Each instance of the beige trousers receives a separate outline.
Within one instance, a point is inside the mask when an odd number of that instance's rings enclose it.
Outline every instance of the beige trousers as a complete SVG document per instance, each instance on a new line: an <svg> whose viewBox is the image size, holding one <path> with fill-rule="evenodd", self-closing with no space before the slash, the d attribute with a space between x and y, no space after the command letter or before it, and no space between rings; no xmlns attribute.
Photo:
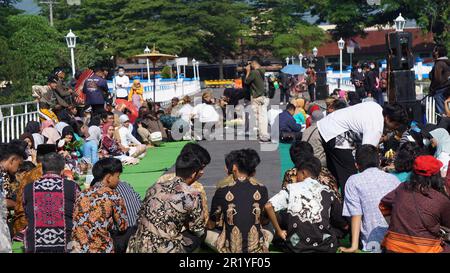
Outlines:
<svg viewBox="0 0 450 273"><path fill-rule="evenodd" d="M256 125L258 129L259 135L260 140L269 140L270 138L268 132L268 107L270 100L270 99L264 96L259 96L261 97L253 98L251 100L251 104L253 112L255 116L256 121Z"/></svg>

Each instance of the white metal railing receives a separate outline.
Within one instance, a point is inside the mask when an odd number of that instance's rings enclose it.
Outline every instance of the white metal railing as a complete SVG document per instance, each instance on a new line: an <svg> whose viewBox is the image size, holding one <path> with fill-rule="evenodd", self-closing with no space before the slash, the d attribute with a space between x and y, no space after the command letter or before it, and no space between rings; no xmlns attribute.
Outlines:
<svg viewBox="0 0 450 273"><path fill-rule="evenodd" d="M157 79L156 83L155 102L165 102L169 101L174 97L181 97L187 95L191 95L201 91L200 79L191 80L183 79L177 79L165 80ZM143 86L144 90L144 99L153 99L153 81L141 81L141 85ZM114 92L114 84L111 80L108 85L110 92ZM124 87L128 92L132 84L131 83Z"/></svg>
<svg viewBox="0 0 450 273"><path fill-rule="evenodd" d="M425 98L425 103L426 119L427 123L436 124L437 124L437 117L436 113L435 100L432 96L429 96Z"/></svg>
<svg viewBox="0 0 450 273"><path fill-rule="evenodd" d="M37 102L24 102L22 103L11 104L5 105L0 105L0 139L2 143L10 142L10 140L19 138L21 134L23 134L26 124L30 121L39 121L38 106Z"/></svg>
<svg viewBox="0 0 450 273"><path fill-rule="evenodd" d="M341 85L340 84L340 89L347 91L355 91L355 88L351 81L352 80L349 80L343 79ZM334 91L333 90L338 88L338 80L340 79L331 78L327 78L327 82L330 94Z"/></svg>
<svg viewBox="0 0 450 273"><path fill-rule="evenodd" d="M19 138L22 133L23 135L26 124L30 121L39 121L38 104L37 102L22 102L24 103L19 103L4 105L0 105L0 139L3 144L17 138ZM192 95L201 91L201 88L199 79L191 80L177 79L179 80L165 81L157 80L155 93L156 101L164 105L169 103L173 97L182 97L186 95ZM145 99L153 99L153 86L152 82L143 82ZM112 83L110 87L112 91Z"/></svg>

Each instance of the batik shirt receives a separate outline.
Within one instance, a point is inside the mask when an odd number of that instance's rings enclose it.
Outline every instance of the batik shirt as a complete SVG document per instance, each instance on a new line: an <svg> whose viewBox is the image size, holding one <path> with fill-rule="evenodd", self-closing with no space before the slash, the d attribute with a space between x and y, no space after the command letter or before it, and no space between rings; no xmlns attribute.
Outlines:
<svg viewBox="0 0 450 273"><path fill-rule="evenodd" d="M338 187L337 182L335 178L328 169L323 167L317 179L318 182L328 187L332 192L338 199L340 201L342 201L342 197L338 189ZM296 183L297 181L297 171L296 167L286 171L284 177L282 185L282 189L286 189L287 185L289 184Z"/></svg>
<svg viewBox="0 0 450 273"><path fill-rule="evenodd" d="M35 168L25 173L19 182L19 186L17 192L17 199L20 202L16 202L14 213L14 223L13 230L15 235L18 233L23 231L26 227L28 223L25 213L25 211L22 200L23 200L24 190L27 185L39 179L43 176L42 164L38 164Z"/></svg>
<svg viewBox="0 0 450 273"><path fill-rule="evenodd" d="M73 207L77 196L80 190L78 184L72 181L63 179L61 176L53 174L44 174L42 178L32 183L25 186L23 194L23 204L26 218L28 221L28 226L25 231L25 248L26 252L66 252L68 242L70 241L72 229L72 219Z"/></svg>
<svg viewBox="0 0 450 273"><path fill-rule="evenodd" d="M16 200L16 194L18 186L18 183L14 181L8 173L9 172L4 171L0 169L0 195L2 195L6 199Z"/></svg>
<svg viewBox="0 0 450 273"><path fill-rule="evenodd" d="M203 186L199 181L194 181L190 186L201 194L202 202L202 208L205 225L208 221L209 217L208 204L206 192ZM168 173L161 176L156 183L167 181L176 177L175 173Z"/></svg>
<svg viewBox="0 0 450 273"><path fill-rule="evenodd" d="M139 214L137 231L131 238L129 242L127 252L132 253L181 253L185 252L184 246L192 245L192 241L188 241L183 236L182 232L188 230L198 236L204 235L205 221L203 215L201 194L195 189L184 182L182 178L178 177L174 178L157 183L148 190Z"/></svg>
<svg viewBox="0 0 450 273"><path fill-rule="evenodd" d="M286 251L299 253L314 252L335 252L337 248L337 240L336 229L341 229L346 226L346 222L342 215L342 205L328 187L311 178L308 178L301 182L290 184L269 200L276 212L287 210L287 228Z"/></svg>
<svg viewBox="0 0 450 273"><path fill-rule="evenodd" d="M97 184L92 187L83 191L80 195L76 202L73 218L72 248L70 252L81 253L114 253L114 247L113 240L110 234L116 227L119 232L125 232L128 227L128 220L125 203L123 199L116 190L104 186L100 184Z"/></svg>
<svg viewBox="0 0 450 273"><path fill-rule="evenodd" d="M257 183L253 180L237 181L233 180L233 182L218 189L213 197L210 215L210 219L215 222L217 227L221 227L222 229L217 241L216 246L219 252L224 253L257 253L268 252L268 241L269 235L262 227L262 221L264 205L267 203L268 197L267 187Z"/></svg>

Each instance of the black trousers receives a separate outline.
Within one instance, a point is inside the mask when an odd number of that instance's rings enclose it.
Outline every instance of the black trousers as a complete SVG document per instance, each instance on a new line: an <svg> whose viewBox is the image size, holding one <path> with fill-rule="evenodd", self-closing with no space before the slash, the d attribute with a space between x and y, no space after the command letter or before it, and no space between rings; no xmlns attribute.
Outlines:
<svg viewBox="0 0 450 273"><path fill-rule="evenodd" d="M355 87L355 90L357 94L358 94L360 99L364 99L366 97L366 93L364 87Z"/></svg>
<svg viewBox="0 0 450 273"><path fill-rule="evenodd" d="M325 150L327 161L327 166L332 174L337 180L343 197L345 194L345 184L350 176L357 173L353 153L351 149L339 149L335 148L335 137L327 142L321 136L323 145Z"/></svg>
<svg viewBox="0 0 450 273"><path fill-rule="evenodd" d="M315 99L315 84L310 84L312 85L308 85L308 92L310 97L310 101L313 102Z"/></svg>
<svg viewBox="0 0 450 273"><path fill-rule="evenodd" d="M99 115L103 113L104 111L105 113L104 104L93 104L91 105L92 111L92 116L97 115Z"/></svg>
<svg viewBox="0 0 450 273"><path fill-rule="evenodd" d="M200 237L187 230L187 231L182 232L183 240L183 247L186 253L191 253L193 252L200 247L202 242L205 240L206 236L206 232L201 236Z"/></svg>
<svg viewBox="0 0 450 273"><path fill-rule="evenodd" d="M280 88L280 103L285 102L285 103L289 103L290 96L289 89L287 88Z"/></svg>
<svg viewBox="0 0 450 273"><path fill-rule="evenodd" d="M133 227L129 227L125 233L120 233L116 231L111 232L111 236L113 240L115 251L115 253L125 253L127 248L130 237L135 234L137 230L137 226L131 226Z"/></svg>

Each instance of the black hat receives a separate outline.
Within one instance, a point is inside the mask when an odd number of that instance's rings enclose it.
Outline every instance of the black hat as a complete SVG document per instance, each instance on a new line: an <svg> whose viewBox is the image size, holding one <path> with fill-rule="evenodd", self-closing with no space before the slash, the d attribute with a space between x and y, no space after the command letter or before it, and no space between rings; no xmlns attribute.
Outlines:
<svg viewBox="0 0 450 273"><path fill-rule="evenodd" d="M64 72L64 69L60 67L56 68L55 68L53 72L53 73L55 76L62 72Z"/></svg>
<svg viewBox="0 0 450 273"><path fill-rule="evenodd" d="M55 144L41 144L37 146L37 156L43 156L50 153L58 151Z"/></svg>
<svg viewBox="0 0 450 273"><path fill-rule="evenodd" d="M58 83L58 78L56 76L52 75L50 75L47 80L47 83Z"/></svg>

